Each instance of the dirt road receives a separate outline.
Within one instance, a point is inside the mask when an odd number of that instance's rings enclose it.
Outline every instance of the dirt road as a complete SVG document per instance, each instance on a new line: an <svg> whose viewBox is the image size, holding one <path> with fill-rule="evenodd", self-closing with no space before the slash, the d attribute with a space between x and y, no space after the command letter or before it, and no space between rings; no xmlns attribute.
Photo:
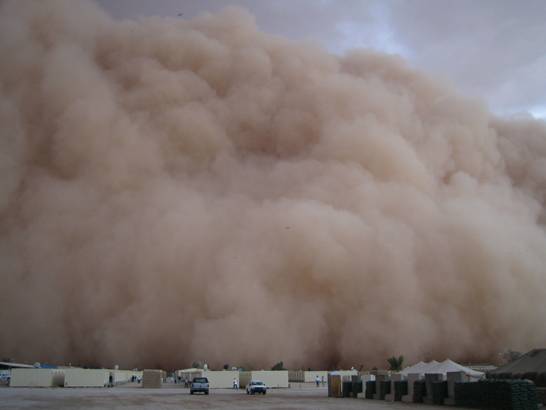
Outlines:
<svg viewBox="0 0 546 410"><path fill-rule="evenodd" d="M328 398L326 388L294 388L269 391L266 396L248 396L242 391L222 390L211 390L210 396L198 395L190 395L188 389L174 388L150 389L117 387L109 389L79 388L7 388L0 388L0 409L12 410L27 409L61 410L76 409L80 410L97 409L131 410L144 409L156 410L209 409L237 410L241 409L282 410L387 410L395 409L406 410L439 410L444 407L416 405L359 399L342 399Z"/></svg>

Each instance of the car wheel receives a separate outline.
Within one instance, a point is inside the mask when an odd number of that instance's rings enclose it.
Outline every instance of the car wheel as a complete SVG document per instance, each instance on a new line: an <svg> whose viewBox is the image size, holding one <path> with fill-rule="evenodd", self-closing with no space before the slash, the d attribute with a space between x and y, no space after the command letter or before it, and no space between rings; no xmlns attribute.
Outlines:
<svg viewBox="0 0 546 410"><path fill-rule="evenodd" d="M205 395L209 395L209 391L207 391L206 390Z"/></svg>
<svg viewBox="0 0 546 410"><path fill-rule="evenodd" d="M190 390L190 394L193 395L194 393L194 392Z"/></svg>
<svg viewBox="0 0 546 410"><path fill-rule="evenodd" d="M263 395L267 394L266 393L266 391L263 391Z"/></svg>

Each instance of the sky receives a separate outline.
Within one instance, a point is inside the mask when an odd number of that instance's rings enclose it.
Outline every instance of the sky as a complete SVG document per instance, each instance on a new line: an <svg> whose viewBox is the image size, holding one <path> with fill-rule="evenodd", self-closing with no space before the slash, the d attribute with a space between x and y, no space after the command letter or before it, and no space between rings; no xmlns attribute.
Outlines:
<svg viewBox="0 0 546 410"><path fill-rule="evenodd" d="M491 110L499 115L516 116L529 114L539 118L546 118L546 0L478 0L385 0L278 0L272 1L228 0L96 0L116 18L136 18L148 16L165 16L189 18L202 13L215 11L233 5L243 7L253 13L258 25L263 31L297 40L310 41L326 48L333 53L341 54L352 48L365 47L403 56L413 66L452 83L466 95L485 99Z"/></svg>

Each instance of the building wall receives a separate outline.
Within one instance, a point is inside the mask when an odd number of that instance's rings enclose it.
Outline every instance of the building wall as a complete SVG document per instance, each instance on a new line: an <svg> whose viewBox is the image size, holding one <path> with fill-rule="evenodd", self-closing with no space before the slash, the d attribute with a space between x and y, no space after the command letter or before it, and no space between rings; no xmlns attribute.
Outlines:
<svg viewBox="0 0 546 410"><path fill-rule="evenodd" d="M263 371L254 371L250 372L252 380L259 380L265 383L268 388L289 388L288 374L288 370L270 371Z"/></svg>
<svg viewBox="0 0 546 410"><path fill-rule="evenodd" d="M298 383L303 383L305 378L304 373L306 372L303 370L289 370L288 372L289 378L289 382Z"/></svg>
<svg viewBox="0 0 546 410"><path fill-rule="evenodd" d="M110 371L106 369L90 369L70 368L64 370L65 374L64 387L106 387L109 382Z"/></svg>
<svg viewBox="0 0 546 410"><path fill-rule="evenodd" d="M251 380L252 375L250 371L242 371L240 372L239 373L239 383L241 388L245 388L247 385Z"/></svg>
<svg viewBox="0 0 546 410"><path fill-rule="evenodd" d="M226 370L224 371L204 371L202 375L208 378L210 388L232 388L233 384L233 380L235 379L239 381L239 371L232 371Z"/></svg>
<svg viewBox="0 0 546 410"><path fill-rule="evenodd" d="M318 374L320 381L324 380L325 384L327 381L328 371L305 371L304 374L304 382L309 383L315 383L315 379Z"/></svg>
<svg viewBox="0 0 546 410"><path fill-rule="evenodd" d="M182 370L177 370L176 373L177 377L181 377L183 381L184 380L190 381L194 378L203 376L203 374L204 370L200 369L184 369Z"/></svg>
<svg viewBox="0 0 546 410"><path fill-rule="evenodd" d="M64 370L52 369L27 368L25 369L12 369L11 374L10 387L55 387L64 385Z"/></svg>
<svg viewBox="0 0 546 410"><path fill-rule="evenodd" d="M354 376L359 374L357 370L337 370L339 371L335 371L335 375L336 374L343 376L341 377Z"/></svg>
<svg viewBox="0 0 546 410"><path fill-rule="evenodd" d="M113 380L114 384L122 384L130 382L132 377L134 376L138 377L142 377L142 372L130 370L110 370L113 376Z"/></svg>
<svg viewBox="0 0 546 410"><path fill-rule="evenodd" d="M113 378L113 381L114 385L127 383L130 380L131 374L129 371L119 370L110 370L110 372Z"/></svg>

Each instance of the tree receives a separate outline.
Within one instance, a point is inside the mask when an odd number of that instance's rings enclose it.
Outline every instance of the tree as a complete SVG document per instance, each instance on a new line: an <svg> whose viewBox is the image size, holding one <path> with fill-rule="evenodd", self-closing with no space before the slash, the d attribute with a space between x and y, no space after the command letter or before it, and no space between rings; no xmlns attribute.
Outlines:
<svg viewBox="0 0 546 410"><path fill-rule="evenodd" d="M386 360L389 364L389 370L394 371L398 371L402 370L403 362L404 362L404 358L401 354L398 358L394 356Z"/></svg>
<svg viewBox="0 0 546 410"><path fill-rule="evenodd" d="M276 363L272 368L271 370L286 370L283 365L283 361L279 361L281 362Z"/></svg>

